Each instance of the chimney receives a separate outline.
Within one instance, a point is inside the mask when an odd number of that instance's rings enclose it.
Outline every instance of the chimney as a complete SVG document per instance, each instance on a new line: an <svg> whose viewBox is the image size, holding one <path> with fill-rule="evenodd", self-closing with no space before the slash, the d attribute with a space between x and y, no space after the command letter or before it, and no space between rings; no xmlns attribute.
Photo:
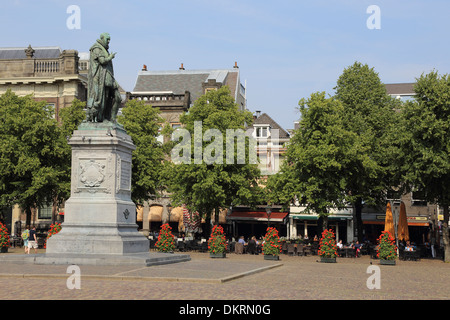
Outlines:
<svg viewBox="0 0 450 320"><path fill-rule="evenodd" d="M181 68L180 66L179 70L185 70L184 65L183 67L183 63L181 63Z"/></svg>
<svg viewBox="0 0 450 320"><path fill-rule="evenodd" d="M235 69L239 68L237 64L237 62L235 62L234 68L237 68Z"/></svg>
<svg viewBox="0 0 450 320"><path fill-rule="evenodd" d="M261 111L257 111L255 112L256 114L256 118L257 118L261 115Z"/></svg>
<svg viewBox="0 0 450 320"><path fill-rule="evenodd" d="M142 70L143 71L147 71L147 67L144 63Z"/></svg>

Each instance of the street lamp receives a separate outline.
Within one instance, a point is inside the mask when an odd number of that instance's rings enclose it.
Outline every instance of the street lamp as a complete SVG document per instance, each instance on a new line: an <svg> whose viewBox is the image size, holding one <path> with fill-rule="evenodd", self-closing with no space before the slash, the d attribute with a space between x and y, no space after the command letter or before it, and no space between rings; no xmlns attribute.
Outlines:
<svg viewBox="0 0 450 320"><path fill-rule="evenodd" d="M268 204L265 209L266 211L266 212L268 219L268 227L270 227L270 218L272 211L272 209L270 205Z"/></svg>

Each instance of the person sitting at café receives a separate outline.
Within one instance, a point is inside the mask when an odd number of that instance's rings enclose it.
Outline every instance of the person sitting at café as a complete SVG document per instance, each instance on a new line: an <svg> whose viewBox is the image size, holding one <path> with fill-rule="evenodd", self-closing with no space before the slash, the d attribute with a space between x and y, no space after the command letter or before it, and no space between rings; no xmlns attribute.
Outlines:
<svg viewBox="0 0 450 320"><path fill-rule="evenodd" d="M411 245L410 241L407 241L405 249L405 251L414 251L414 247Z"/></svg>
<svg viewBox="0 0 450 320"><path fill-rule="evenodd" d="M361 245L358 240L357 242L356 240L355 246L354 244L355 252L356 257L359 257L359 254L361 249Z"/></svg>
<svg viewBox="0 0 450 320"><path fill-rule="evenodd" d="M257 254L256 245L256 238L254 235L249 241L247 247L247 253L252 254Z"/></svg>
<svg viewBox="0 0 450 320"><path fill-rule="evenodd" d="M339 249L343 249L344 247L342 240L339 240L338 244L337 242L337 246Z"/></svg>
<svg viewBox="0 0 450 320"><path fill-rule="evenodd" d="M234 248L235 253L240 254L246 253L245 252L245 246L246 244L243 236L241 236L236 244L235 244Z"/></svg>

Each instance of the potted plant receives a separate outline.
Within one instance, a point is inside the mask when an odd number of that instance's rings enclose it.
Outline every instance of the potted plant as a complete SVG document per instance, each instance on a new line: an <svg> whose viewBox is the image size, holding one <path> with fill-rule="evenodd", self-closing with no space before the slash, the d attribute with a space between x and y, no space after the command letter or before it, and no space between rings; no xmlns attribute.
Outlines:
<svg viewBox="0 0 450 320"><path fill-rule="evenodd" d="M321 258L321 262L330 263L335 263L336 261L337 253L337 249L334 232L330 229L331 230L324 230L322 234L322 236L319 243L319 247L318 254Z"/></svg>
<svg viewBox="0 0 450 320"><path fill-rule="evenodd" d="M60 232L62 227L61 228L61 223L55 222L55 223L51 225L49 230L44 244L44 248L46 249L46 245L47 241L51 236Z"/></svg>
<svg viewBox="0 0 450 320"><path fill-rule="evenodd" d="M262 250L264 257L265 260L279 260L279 256L282 247L278 233L276 229L272 227L268 227L265 235L262 247Z"/></svg>
<svg viewBox="0 0 450 320"><path fill-rule="evenodd" d="M174 237L171 231L172 229L169 225L168 223L162 225L159 234L157 241L155 245L158 251L163 252L170 253L174 253L175 243Z"/></svg>
<svg viewBox="0 0 450 320"><path fill-rule="evenodd" d="M226 247L227 247L225 235L224 235L222 227L218 225L214 225L212 229L211 235L209 239L208 240L208 249L211 258L225 258L226 256Z"/></svg>
<svg viewBox="0 0 450 320"><path fill-rule="evenodd" d="M0 252L2 253L6 253L8 250L9 245L10 247L10 239L9 235L8 230L4 224L2 223L0 223Z"/></svg>
<svg viewBox="0 0 450 320"><path fill-rule="evenodd" d="M380 260L380 264L385 265L395 265L396 263L397 253L397 249L395 244L395 240L392 236L389 231L383 231L378 239L378 244L377 256Z"/></svg>

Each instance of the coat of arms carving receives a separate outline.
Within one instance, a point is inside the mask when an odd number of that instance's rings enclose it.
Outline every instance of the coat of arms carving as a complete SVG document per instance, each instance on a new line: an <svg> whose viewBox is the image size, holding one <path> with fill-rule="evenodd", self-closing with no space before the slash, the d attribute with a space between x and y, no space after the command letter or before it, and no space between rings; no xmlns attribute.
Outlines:
<svg viewBox="0 0 450 320"><path fill-rule="evenodd" d="M105 176L105 165L98 162L94 160L90 160L85 162L80 162L80 180L84 185L84 186L89 188L96 187L100 186L104 180Z"/></svg>

